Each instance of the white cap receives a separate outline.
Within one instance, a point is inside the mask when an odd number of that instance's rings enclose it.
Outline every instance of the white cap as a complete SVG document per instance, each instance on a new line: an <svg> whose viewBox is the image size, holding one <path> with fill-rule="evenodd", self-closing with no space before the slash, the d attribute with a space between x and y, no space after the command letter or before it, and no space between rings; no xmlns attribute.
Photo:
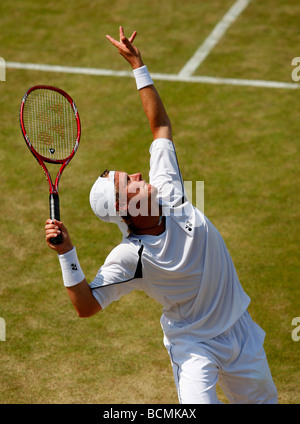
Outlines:
<svg viewBox="0 0 300 424"><path fill-rule="evenodd" d="M96 216L104 222L113 223L117 224L124 237L128 237L130 233L129 229L127 225L122 218L118 213L115 207L116 200L115 191L115 185L114 180L115 174L114 170L109 172L109 177L100 177L96 180L91 189L89 198L91 207Z"/></svg>

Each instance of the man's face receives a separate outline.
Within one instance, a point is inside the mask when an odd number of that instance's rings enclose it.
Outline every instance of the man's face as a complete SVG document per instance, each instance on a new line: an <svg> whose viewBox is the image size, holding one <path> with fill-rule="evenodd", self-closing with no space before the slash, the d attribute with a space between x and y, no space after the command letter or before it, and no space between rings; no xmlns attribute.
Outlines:
<svg viewBox="0 0 300 424"><path fill-rule="evenodd" d="M130 174L130 175L124 172L116 171L115 174L115 181L116 189L119 193L119 210L122 211L126 204L129 214L132 216L143 215L141 216L159 215L158 207L158 203L156 199L157 193L157 189L143 179L141 173Z"/></svg>

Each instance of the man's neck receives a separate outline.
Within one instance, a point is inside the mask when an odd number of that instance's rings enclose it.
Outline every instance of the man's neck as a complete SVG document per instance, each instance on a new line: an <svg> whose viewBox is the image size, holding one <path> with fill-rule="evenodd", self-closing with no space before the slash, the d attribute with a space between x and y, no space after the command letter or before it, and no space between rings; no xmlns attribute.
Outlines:
<svg viewBox="0 0 300 424"><path fill-rule="evenodd" d="M132 232L137 235L158 235L162 234L165 230L165 217L161 216L157 217L158 216L154 217L148 217L148 219L143 219L143 221L141 225L138 221L138 219L132 218L132 225L133 229Z"/></svg>

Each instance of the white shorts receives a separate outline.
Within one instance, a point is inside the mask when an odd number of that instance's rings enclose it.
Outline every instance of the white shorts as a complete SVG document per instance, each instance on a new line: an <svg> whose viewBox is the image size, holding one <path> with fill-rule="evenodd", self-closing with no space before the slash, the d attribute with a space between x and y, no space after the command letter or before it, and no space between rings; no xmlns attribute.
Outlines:
<svg viewBox="0 0 300 424"><path fill-rule="evenodd" d="M170 342L165 338L164 342L170 356L180 404L208 404L219 403L216 392L217 381L230 402L235 404L260 403L277 403L277 391L273 381L263 346L265 335L264 331L252 320L247 310L229 330L213 339L198 343L194 338L189 341L185 338Z"/></svg>

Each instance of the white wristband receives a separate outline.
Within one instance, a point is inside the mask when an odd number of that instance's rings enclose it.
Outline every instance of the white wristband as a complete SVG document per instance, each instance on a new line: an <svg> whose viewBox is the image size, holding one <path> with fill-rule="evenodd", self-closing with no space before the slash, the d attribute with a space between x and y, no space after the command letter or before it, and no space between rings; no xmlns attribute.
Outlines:
<svg viewBox="0 0 300 424"><path fill-rule="evenodd" d="M133 73L136 81L137 89L139 90L150 85L153 85L153 82L151 77L149 73L146 65L143 66L135 69L134 68Z"/></svg>
<svg viewBox="0 0 300 424"><path fill-rule="evenodd" d="M81 268L77 256L76 249L74 246L72 250L64 254L58 256L61 267L64 285L67 287L71 287L78 284L84 280L85 276Z"/></svg>

